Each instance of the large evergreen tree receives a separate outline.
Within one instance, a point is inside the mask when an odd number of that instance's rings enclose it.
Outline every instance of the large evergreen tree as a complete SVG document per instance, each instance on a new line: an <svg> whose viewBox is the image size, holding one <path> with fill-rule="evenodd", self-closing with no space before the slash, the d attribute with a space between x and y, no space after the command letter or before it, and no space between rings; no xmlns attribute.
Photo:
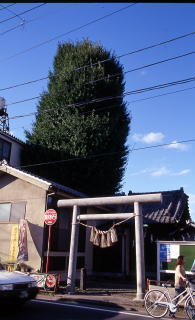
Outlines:
<svg viewBox="0 0 195 320"><path fill-rule="evenodd" d="M30 171L63 184L92 196L111 195L120 191L123 176L128 153L126 142L129 130L130 120L123 97L124 89L123 67L111 53L99 44L85 40L74 44L69 42L58 44L57 53L54 58L53 69L49 74L48 90L43 93L37 107L37 115L31 132L26 131L27 146L23 153L23 165L67 159L67 161L39 166L29 167ZM95 99L116 96L116 98L97 102L89 102ZM101 78L106 79L95 82L93 81ZM118 73L118 77L109 77ZM97 62L109 59L104 63Z"/></svg>

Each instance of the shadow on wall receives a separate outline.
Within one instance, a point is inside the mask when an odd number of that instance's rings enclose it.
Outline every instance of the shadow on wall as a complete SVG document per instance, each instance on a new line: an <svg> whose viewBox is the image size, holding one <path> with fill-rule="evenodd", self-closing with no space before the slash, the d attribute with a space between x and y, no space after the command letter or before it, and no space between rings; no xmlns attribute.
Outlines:
<svg viewBox="0 0 195 320"><path fill-rule="evenodd" d="M11 176L7 174L5 174L1 175L0 189L1 188L3 188L7 186L12 183L12 182L16 180L16 178Z"/></svg>
<svg viewBox="0 0 195 320"><path fill-rule="evenodd" d="M42 256L42 248L43 234L43 230L44 228L32 223L28 221L28 225L29 229L33 242L40 257Z"/></svg>

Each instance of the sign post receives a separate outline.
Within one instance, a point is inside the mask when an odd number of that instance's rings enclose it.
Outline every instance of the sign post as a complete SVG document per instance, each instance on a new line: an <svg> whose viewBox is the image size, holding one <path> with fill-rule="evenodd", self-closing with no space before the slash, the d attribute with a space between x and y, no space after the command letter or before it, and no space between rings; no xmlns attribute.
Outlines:
<svg viewBox="0 0 195 320"><path fill-rule="evenodd" d="M53 209L49 209L45 212L45 216L44 220L45 224L49 226L48 241L47 251L46 268L46 273L48 273L49 261L50 241L51 243L51 226L56 222L57 218L57 212Z"/></svg>

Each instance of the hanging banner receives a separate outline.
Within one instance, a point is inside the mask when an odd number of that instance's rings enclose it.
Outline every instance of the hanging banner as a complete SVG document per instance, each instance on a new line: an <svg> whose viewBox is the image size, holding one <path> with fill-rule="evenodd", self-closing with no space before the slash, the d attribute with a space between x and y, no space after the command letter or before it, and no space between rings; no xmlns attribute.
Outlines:
<svg viewBox="0 0 195 320"><path fill-rule="evenodd" d="M17 259L18 251L18 247L19 231L19 226L17 225L12 225L11 232L10 248L9 257L9 262L11 263L15 263Z"/></svg>
<svg viewBox="0 0 195 320"><path fill-rule="evenodd" d="M20 220L19 229L19 236L18 245L19 249L17 258L17 262L21 262L26 261L28 260L28 256L27 239L27 221L23 219Z"/></svg>

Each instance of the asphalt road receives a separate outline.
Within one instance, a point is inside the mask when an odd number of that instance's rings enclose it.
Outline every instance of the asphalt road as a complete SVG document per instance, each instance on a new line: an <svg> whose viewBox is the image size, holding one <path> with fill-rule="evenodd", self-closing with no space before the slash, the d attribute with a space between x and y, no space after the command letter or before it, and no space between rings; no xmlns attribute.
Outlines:
<svg viewBox="0 0 195 320"><path fill-rule="evenodd" d="M108 319L121 320L141 320L148 319L146 320L153 319L147 315L141 315L123 310L117 310L95 306L86 306L75 304L64 304L56 302L44 301L35 300L28 302L20 308L9 306L1 306L0 311L0 319L3 320L59 320L78 320L82 319L87 320L104 320Z"/></svg>

